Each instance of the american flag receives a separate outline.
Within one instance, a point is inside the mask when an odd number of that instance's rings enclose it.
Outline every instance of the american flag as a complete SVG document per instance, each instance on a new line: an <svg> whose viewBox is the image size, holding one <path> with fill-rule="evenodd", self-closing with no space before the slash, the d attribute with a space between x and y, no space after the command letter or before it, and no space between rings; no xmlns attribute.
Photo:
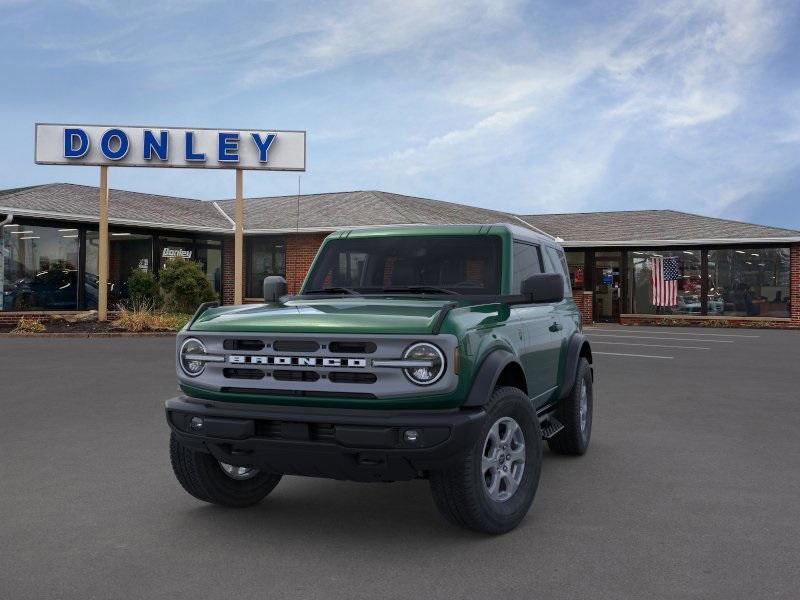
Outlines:
<svg viewBox="0 0 800 600"><path fill-rule="evenodd" d="M678 261L676 257L652 257L651 262L652 304L655 306L673 306L677 305L677 288L679 276Z"/></svg>

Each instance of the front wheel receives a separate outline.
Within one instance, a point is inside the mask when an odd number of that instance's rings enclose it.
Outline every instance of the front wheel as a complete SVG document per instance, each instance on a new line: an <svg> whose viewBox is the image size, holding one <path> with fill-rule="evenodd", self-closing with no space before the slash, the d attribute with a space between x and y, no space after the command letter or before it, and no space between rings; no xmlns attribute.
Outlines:
<svg viewBox="0 0 800 600"><path fill-rule="evenodd" d="M528 398L522 391L515 388L505 387L496 389L487 407L487 418L475 442L462 459L448 470L431 473L430 482L435 504L444 517L454 524L483 533L500 534L514 529L526 515L534 499L541 471L542 447L539 422Z"/></svg>
<svg viewBox="0 0 800 600"><path fill-rule="evenodd" d="M240 467L221 462L209 454L193 450L182 445L173 432L170 438L170 454L173 470L179 482L188 493L203 501L228 507L242 508L257 504L272 491L281 479L281 475L263 472L251 467Z"/></svg>

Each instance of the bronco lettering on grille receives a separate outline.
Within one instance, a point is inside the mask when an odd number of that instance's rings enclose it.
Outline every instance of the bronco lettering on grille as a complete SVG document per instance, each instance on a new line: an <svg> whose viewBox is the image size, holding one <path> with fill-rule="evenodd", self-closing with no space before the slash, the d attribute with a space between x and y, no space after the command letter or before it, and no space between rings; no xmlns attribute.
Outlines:
<svg viewBox="0 0 800 600"><path fill-rule="evenodd" d="M228 362L232 364L241 364L308 367L337 368L365 368L367 365L367 360L363 358L314 357L283 356L269 355L228 355Z"/></svg>

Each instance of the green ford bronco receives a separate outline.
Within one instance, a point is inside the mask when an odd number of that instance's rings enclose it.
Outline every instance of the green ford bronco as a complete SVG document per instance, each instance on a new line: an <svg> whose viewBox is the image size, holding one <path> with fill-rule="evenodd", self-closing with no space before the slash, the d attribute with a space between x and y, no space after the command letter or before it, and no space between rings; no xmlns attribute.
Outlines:
<svg viewBox="0 0 800 600"><path fill-rule="evenodd" d="M298 295L288 296L283 277L267 277L264 282L265 304L237 306L203 305L177 338L177 374L183 395L166 401L166 418L171 429L170 452L175 475L186 491L200 500L232 507L253 506L271 492L284 474L370 482L428 479L437 508L452 523L489 534L510 531L524 518L534 498L540 475L544 439L554 453L581 456L588 448L592 423L593 379L591 347L582 333L579 311L573 301L564 251L553 239L516 225L487 225L390 227L336 231L323 242Z"/></svg>

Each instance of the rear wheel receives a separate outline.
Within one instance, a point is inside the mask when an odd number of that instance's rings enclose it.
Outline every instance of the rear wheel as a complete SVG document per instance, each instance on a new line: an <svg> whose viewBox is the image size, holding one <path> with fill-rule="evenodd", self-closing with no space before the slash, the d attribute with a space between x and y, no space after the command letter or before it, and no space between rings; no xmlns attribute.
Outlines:
<svg viewBox="0 0 800 600"><path fill-rule="evenodd" d="M578 365L575 383L569 396L562 401L556 416L565 427L548 441L549 449L556 453L566 455L583 455L587 451L591 435L593 412L593 385L591 368L587 359L581 358Z"/></svg>
<svg viewBox="0 0 800 600"><path fill-rule="evenodd" d="M173 432L170 439L170 454L173 470L179 482L188 493L203 501L229 507L248 507L258 503L271 492L281 479L281 475L262 472L255 468L234 466L219 461L210 454L193 450L182 445Z"/></svg>
<svg viewBox="0 0 800 600"><path fill-rule="evenodd" d="M496 389L487 407L487 418L477 438L462 460L446 471L432 472L430 481L432 493L438 509L450 522L472 530L494 534L505 533L515 528L528 512L536 493L541 469L542 449L539 422L527 396L516 388L505 387Z"/></svg>

